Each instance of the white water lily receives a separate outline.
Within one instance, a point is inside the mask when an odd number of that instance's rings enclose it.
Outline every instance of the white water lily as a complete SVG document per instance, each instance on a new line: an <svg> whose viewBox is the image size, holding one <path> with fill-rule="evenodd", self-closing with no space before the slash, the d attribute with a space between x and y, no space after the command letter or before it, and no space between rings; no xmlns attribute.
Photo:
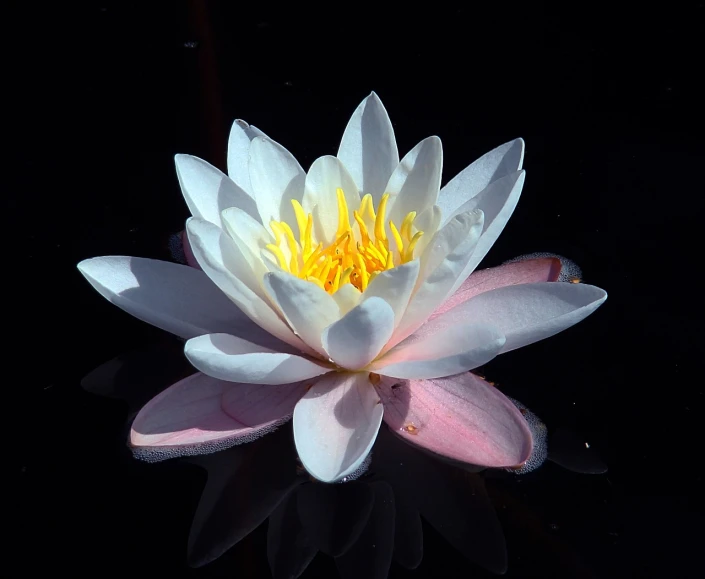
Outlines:
<svg viewBox="0 0 705 579"><path fill-rule="evenodd" d="M202 270L139 258L105 257L83 261L78 268L102 295L137 317L188 339L184 353L200 372L174 385L147 404L133 423L130 443L136 448L161 451L163 456L209 452L265 434L292 414L296 447L305 469L321 481L337 481L354 472L368 455L383 419L411 442L456 459L488 466L514 466L528 460L532 439L525 422L510 400L468 371L503 353L552 335L582 320L606 299L605 291L588 285L555 283L555 260L546 259L512 264L470 275L498 237L516 206L524 181L522 139L502 145L471 164L441 190L442 150L438 137L425 138L399 161L392 125L379 98L373 93L360 104L347 125L337 156L319 157L306 173L287 150L255 128L237 120L230 135L227 176L204 161L184 154L175 157L179 182L192 215L187 224L189 246Z"/></svg>

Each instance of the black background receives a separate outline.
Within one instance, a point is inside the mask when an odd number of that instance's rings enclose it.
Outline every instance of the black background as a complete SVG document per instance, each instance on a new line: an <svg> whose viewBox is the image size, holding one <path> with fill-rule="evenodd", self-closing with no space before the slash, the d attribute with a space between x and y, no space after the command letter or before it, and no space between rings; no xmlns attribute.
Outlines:
<svg viewBox="0 0 705 579"><path fill-rule="evenodd" d="M585 281L605 288L611 297L592 317L564 334L494 360L484 371L507 393L521 399L550 426L566 426L583 435L610 466L606 476L576 475L550 464L512 484L513 498L527 510L524 527L507 528L510 577L578 576L567 559L598 577L691 577L702 573L702 372L697 353L703 353L701 263L703 204L703 2L599 6L581 2L550 8L540 3L405 7L387 15L379 4L330 4L315 11L196 1L141 4L106 2L55 8L29 3L5 13L5 158L4 181L6 327L6 389L21 400L5 407L18 460L12 467L19 490L19 524L9 527L22 546L10 576L27 576L34 566L79 577L105 573L170 576L268 577L263 527L210 567L192 571L185 563L186 535L205 476L193 467L134 463L124 447L125 406L82 391L79 379L99 364L126 351L167 340L162 333L110 306L81 278L74 264L90 256L118 254L169 259L168 236L182 229L187 215L172 165L175 153L191 153L224 169L228 129L236 117L255 124L292 151L305 169L321 154L334 154L350 113L372 89L379 94L391 116L402 155L428 134L440 135L444 148L444 182L486 151L519 135L526 139L526 184L518 209L482 266L488 267L520 254L546 250L567 256L582 266ZM392 566L392 577L486 576L428 530L424 563L414 574ZM305 576L335 576L333 563L320 554Z"/></svg>

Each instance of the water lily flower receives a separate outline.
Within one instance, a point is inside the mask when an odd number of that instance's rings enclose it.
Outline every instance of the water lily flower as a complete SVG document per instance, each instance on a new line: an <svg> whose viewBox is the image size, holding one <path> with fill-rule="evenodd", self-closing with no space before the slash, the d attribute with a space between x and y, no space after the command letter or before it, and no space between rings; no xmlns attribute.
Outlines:
<svg viewBox="0 0 705 579"><path fill-rule="evenodd" d="M498 355L551 336L587 317L607 298L604 290L585 284L556 283L560 262L551 258L523 261L473 273L512 215L524 182L522 139L499 146L470 165L441 189L442 151L440 138L427 137L400 160L390 118L374 92L359 105L346 127L337 155L320 157L306 173L289 151L258 129L241 121L234 122L228 145L228 176L199 158L176 155L177 176L192 216L186 223L190 250L201 268L132 257L100 257L81 262L78 269L103 296L135 316L186 339L185 355L199 372L175 384L148 402L133 422L130 443L140 454L154 458L210 452L259 437L293 416L294 439L301 462L313 477L328 482L341 480L358 469L370 451L382 421L410 442L458 461L491 467L519 466L529 458L532 447L531 431L515 405L498 391L469 372Z"/></svg>

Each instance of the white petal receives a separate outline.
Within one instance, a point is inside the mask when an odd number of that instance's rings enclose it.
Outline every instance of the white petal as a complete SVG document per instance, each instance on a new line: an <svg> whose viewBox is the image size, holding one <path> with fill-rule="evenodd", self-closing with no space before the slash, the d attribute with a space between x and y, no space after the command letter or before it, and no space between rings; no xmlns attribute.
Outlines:
<svg viewBox="0 0 705 579"><path fill-rule="evenodd" d="M446 220L450 217L465 203L477 195L491 183L522 168L524 152L524 139L516 139L498 147L482 156L458 174L441 190L437 203L440 207Z"/></svg>
<svg viewBox="0 0 705 579"><path fill-rule="evenodd" d="M383 375L397 378L412 379L423 379L443 377L457 374L470 370L488 362L498 354L505 342L504 336L497 329L484 325L446 324L438 323L434 320L391 350L372 365L370 369Z"/></svg>
<svg viewBox="0 0 705 579"><path fill-rule="evenodd" d="M385 190L392 195L390 202L389 218L398 226L410 211L422 212L436 203L440 187L443 157L441 141L438 137L432 136L422 141L403 158L391 176Z"/></svg>
<svg viewBox="0 0 705 579"><path fill-rule="evenodd" d="M474 198L460 208L460 212L475 209L481 210L485 214L483 230L471 258L456 281L451 291L452 294L475 269L490 249L503 230L517 205L523 186L525 178L525 171L517 171L494 182Z"/></svg>
<svg viewBox="0 0 705 579"><path fill-rule="evenodd" d="M245 122L239 119L234 121L229 136L227 158L227 167L230 178L242 189L253 198L250 181L248 165L249 161L249 151L251 140L258 136L266 136L260 130L250 126Z"/></svg>
<svg viewBox="0 0 705 579"><path fill-rule="evenodd" d="M394 328L394 312L387 302L378 297L372 297L364 300L361 304L354 308L343 317L323 330L322 337L322 344L331 359L341 367L351 370L361 369L368 365L379 353L391 336Z"/></svg>
<svg viewBox="0 0 705 579"><path fill-rule="evenodd" d="M317 382L296 405L293 418L295 444L302 463L311 475L324 482L332 482L343 478L357 469L367 456L376 438L383 415L383 408L380 400L366 373L332 373Z"/></svg>
<svg viewBox="0 0 705 579"><path fill-rule="evenodd" d="M225 230L236 244L247 261L255 277L260 281L269 270L263 261L261 255L267 244L272 243L273 239L265 227L246 213L237 208L229 208L222 213L222 219Z"/></svg>
<svg viewBox="0 0 705 579"><path fill-rule="evenodd" d="M387 347L390 348L408 336L424 323L436 308L441 303L451 294L451 289L471 257L483 226L483 213L477 210L456 216L438 232L421 257L421 269L417 283L417 287L395 332Z"/></svg>
<svg viewBox="0 0 705 579"><path fill-rule="evenodd" d="M332 297L340 309L340 315L342 316L346 314L360 302L362 295L359 290L349 283L340 287L336 292L332 294Z"/></svg>
<svg viewBox="0 0 705 579"><path fill-rule="evenodd" d="M495 327L506 336L506 343L502 349L503 353L549 337L577 323L586 317L604 302L607 296L605 291L593 286L582 284L552 283L535 283L503 287L480 294L434 319L428 324L434 324L438 319L445 323L486 323Z"/></svg>
<svg viewBox="0 0 705 579"><path fill-rule="evenodd" d="M259 213L263 224L268 224L272 220L295 223L295 217L290 200L295 199L301 202L303 195L305 179L305 173L291 153L274 141L263 137L255 137L250 144L249 170L250 182Z"/></svg>
<svg viewBox="0 0 705 579"><path fill-rule="evenodd" d="M386 110L377 95L373 92L358 106L345 129L337 156L343 162L362 194L372 194L376 206L392 173L399 163L399 157L393 129Z"/></svg>
<svg viewBox="0 0 705 579"><path fill-rule="evenodd" d="M309 346L323 355L327 356L321 342L321 334L323 329L339 319L340 315L339 308L331 296L315 284L298 278L288 273L270 272L264 277L264 284L270 298L279 308L293 331Z"/></svg>
<svg viewBox="0 0 705 579"><path fill-rule="evenodd" d="M122 309L140 319L184 338L189 338L208 333L227 331L237 335L259 334L261 338L267 335L237 307L227 297L202 271L183 265L136 257L108 256L85 260L78 264L78 269L101 295Z"/></svg>
<svg viewBox="0 0 705 579"><path fill-rule="evenodd" d="M209 278L254 322L276 337L297 348L308 352L312 352L293 333L289 327L282 321L263 296L263 291L244 257L235 243L223 230L207 222L192 218L187 223L187 231L194 256Z"/></svg>
<svg viewBox="0 0 705 579"><path fill-rule="evenodd" d="M341 188L344 193L350 213L350 219L352 219L352 211L360 205L360 198L357 186L341 161L334 156L325 156L319 158L312 164L306 177L302 206L306 213L312 213L315 206L317 208L316 219L314 223L314 230L318 241L323 241L326 245L334 242L338 224L338 213L337 189Z"/></svg>
<svg viewBox="0 0 705 579"><path fill-rule="evenodd" d="M362 296L364 300L374 297L382 298L390 305L394 313L394 328L398 325L407 307L410 297L418 278L420 262L417 258L400 266L381 272L372 280Z"/></svg>
<svg viewBox="0 0 705 579"><path fill-rule="evenodd" d="M226 175L216 168L204 161L196 157L181 154L175 156L175 160L177 175L185 200L193 216L221 226L221 211L230 207L237 207L248 213L255 219L259 219L257 208L252 198Z"/></svg>
<svg viewBox="0 0 705 579"><path fill-rule="evenodd" d="M210 334L193 338L186 343L184 353L194 367L209 376L222 380L252 384L275 385L292 383L322 375L329 372L331 368L294 354L279 352L256 345L246 340L225 334Z"/></svg>

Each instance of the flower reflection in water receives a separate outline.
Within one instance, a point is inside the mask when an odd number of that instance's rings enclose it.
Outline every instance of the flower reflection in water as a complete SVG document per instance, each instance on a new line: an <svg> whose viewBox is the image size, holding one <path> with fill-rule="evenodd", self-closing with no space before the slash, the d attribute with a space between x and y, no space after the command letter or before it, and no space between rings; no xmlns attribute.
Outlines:
<svg viewBox="0 0 705 579"><path fill-rule="evenodd" d="M575 472L601 473L607 470L594 451L569 432L552 432L546 453L546 426L521 403L514 401L533 430L535 444L532 459L521 469L510 474L500 470L485 470L438 456L411 446L386 427L381 430L367 466L356 480L330 485L313 480L298 462L290 425L284 425L272 434L248 445L235 447L213 454L179 459L198 465L207 470L208 478L193 519L188 542L188 563L196 568L213 562L267 520L267 556L273 577L300 577L319 552L334 558L341 578L386 577L393 561L410 570L419 566L423 557L424 530L422 518L455 549L478 566L496 574L507 571L507 550L503 531L484 482L495 477L511 477L538 468L546 457ZM155 384L163 388L190 372L187 366L179 364L179 345L121 356L99 367L84 379L83 387L92 392L128 401L131 419L145 401L156 394ZM500 500L519 513L527 508L511 497L502 496ZM532 515L518 515L530 521Z"/></svg>

